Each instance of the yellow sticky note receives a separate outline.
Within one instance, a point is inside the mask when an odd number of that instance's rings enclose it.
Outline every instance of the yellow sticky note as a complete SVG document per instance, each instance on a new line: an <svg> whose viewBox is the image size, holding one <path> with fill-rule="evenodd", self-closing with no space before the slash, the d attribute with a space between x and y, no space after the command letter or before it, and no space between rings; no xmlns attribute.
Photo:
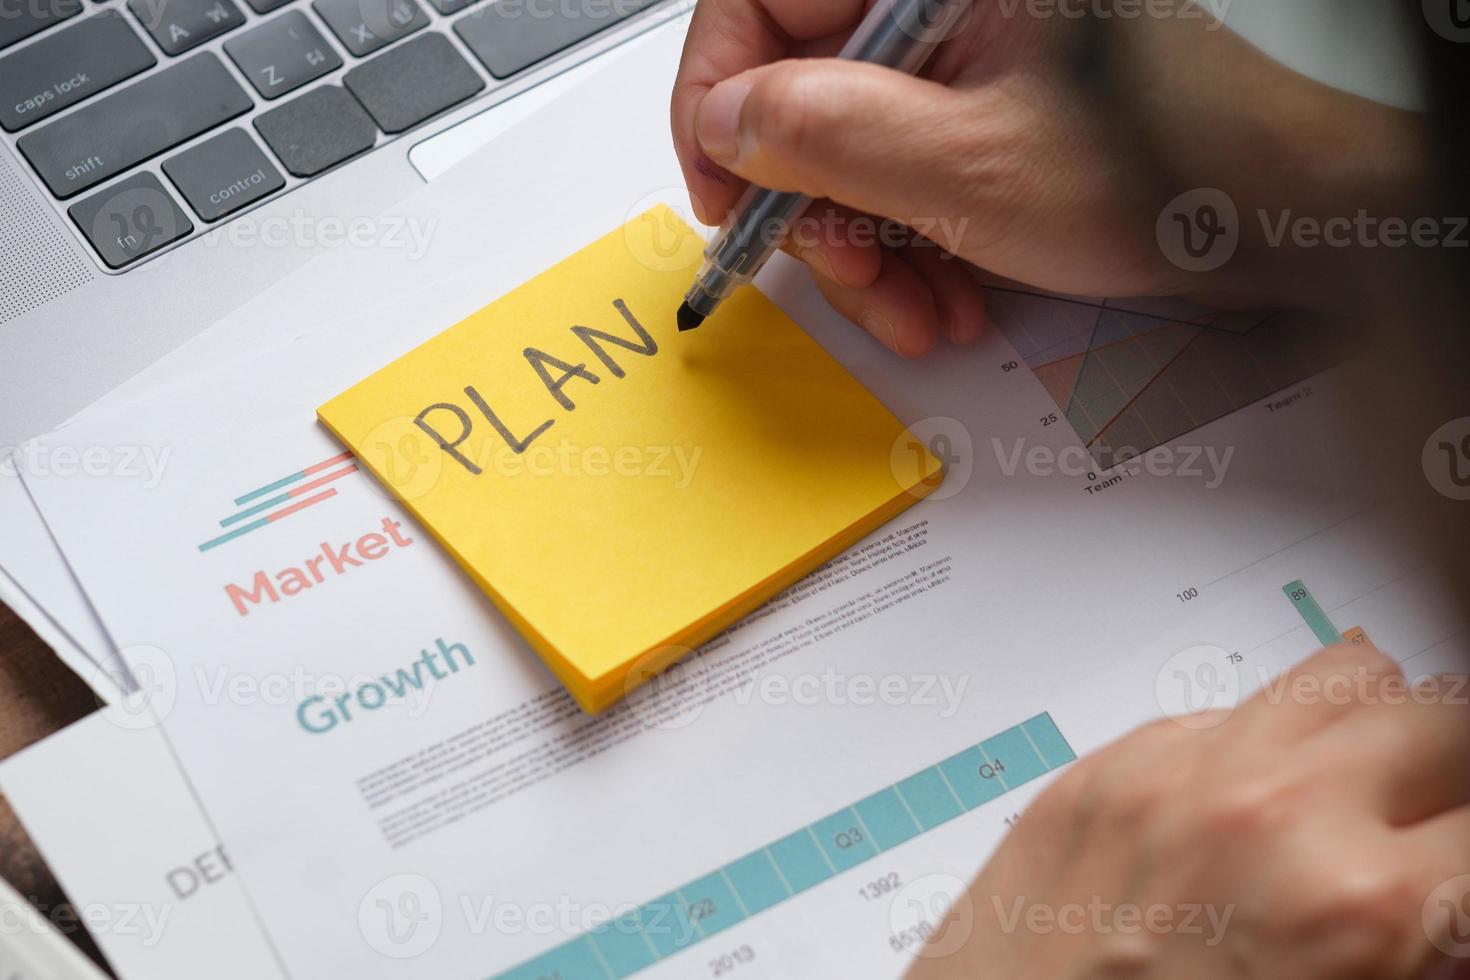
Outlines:
<svg viewBox="0 0 1470 980"><path fill-rule="evenodd" d="M913 444L896 418L778 308L754 289L742 290L699 330L679 335L674 317L701 259L703 240L671 211L661 207L644 214L409 353L321 407L318 416L420 520L529 641L587 711L601 710L935 488L942 477L940 462Z"/></svg>

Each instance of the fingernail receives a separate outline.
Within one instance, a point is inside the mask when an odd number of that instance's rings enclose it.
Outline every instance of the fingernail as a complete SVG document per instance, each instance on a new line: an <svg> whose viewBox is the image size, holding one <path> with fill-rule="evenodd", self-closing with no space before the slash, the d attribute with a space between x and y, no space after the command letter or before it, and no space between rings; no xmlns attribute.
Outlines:
<svg viewBox="0 0 1470 980"><path fill-rule="evenodd" d="M740 152L739 130L742 108L752 89L750 82L736 77L717 84L705 97L698 110L696 121L696 135L704 152L716 161L725 164L737 160Z"/></svg>
<svg viewBox="0 0 1470 980"><path fill-rule="evenodd" d="M961 327L958 317L949 310L941 309L939 313L941 332L953 343L957 345L961 343Z"/></svg>
<svg viewBox="0 0 1470 980"><path fill-rule="evenodd" d="M859 319L860 325L876 339L903 356L903 353L895 326L888 318L875 311L869 311L862 314Z"/></svg>
<svg viewBox="0 0 1470 980"><path fill-rule="evenodd" d="M830 262L825 253L817 249L800 249L799 258L811 267L815 273L831 281L837 282L837 278Z"/></svg>
<svg viewBox="0 0 1470 980"><path fill-rule="evenodd" d="M709 218L709 214L708 209L699 195L691 190L690 194L692 209L697 220L702 224L708 226L713 225Z"/></svg>
<svg viewBox="0 0 1470 980"><path fill-rule="evenodd" d="M953 343L962 346L967 346L977 342L981 333L980 322L968 321L957 316L951 316L948 335Z"/></svg>

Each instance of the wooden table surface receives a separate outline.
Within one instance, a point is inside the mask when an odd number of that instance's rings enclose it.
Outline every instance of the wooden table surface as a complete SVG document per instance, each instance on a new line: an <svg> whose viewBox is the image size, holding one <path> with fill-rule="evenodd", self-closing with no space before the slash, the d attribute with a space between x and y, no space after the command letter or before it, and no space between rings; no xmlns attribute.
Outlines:
<svg viewBox="0 0 1470 980"><path fill-rule="evenodd" d="M9 756L97 710L99 703L93 694L9 608L0 603L0 759ZM0 875L54 922L70 923L75 919L57 911L68 901L7 802L0 796ZM67 928L62 929L98 963L106 966L86 930Z"/></svg>

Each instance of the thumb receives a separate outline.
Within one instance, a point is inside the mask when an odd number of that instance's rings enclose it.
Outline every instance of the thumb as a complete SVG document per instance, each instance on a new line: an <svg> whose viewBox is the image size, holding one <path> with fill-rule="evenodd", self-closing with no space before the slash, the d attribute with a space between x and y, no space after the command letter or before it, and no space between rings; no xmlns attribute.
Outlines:
<svg viewBox="0 0 1470 980"><path fill-rule="evenodd" d="M963 112L963 97L944 86L877 66L825 58L778 62L737 75L714 86L698 106L694 131L705 155L737 176L767 188L831 199L858 210L901 220L949 215L965 197L962 182L964 149L955 138Z"/></svg>

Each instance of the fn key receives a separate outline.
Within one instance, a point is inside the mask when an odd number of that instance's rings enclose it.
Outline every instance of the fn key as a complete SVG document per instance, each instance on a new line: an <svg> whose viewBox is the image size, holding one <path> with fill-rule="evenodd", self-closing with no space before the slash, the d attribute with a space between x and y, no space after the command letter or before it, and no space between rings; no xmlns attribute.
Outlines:
<svg viewBox="0 0 1470 980"><path fill-rule="evenodd" d="M152 173L142 172L73 205L68 213L111 269L120 268L190 234L194 226Z"/></svg>

